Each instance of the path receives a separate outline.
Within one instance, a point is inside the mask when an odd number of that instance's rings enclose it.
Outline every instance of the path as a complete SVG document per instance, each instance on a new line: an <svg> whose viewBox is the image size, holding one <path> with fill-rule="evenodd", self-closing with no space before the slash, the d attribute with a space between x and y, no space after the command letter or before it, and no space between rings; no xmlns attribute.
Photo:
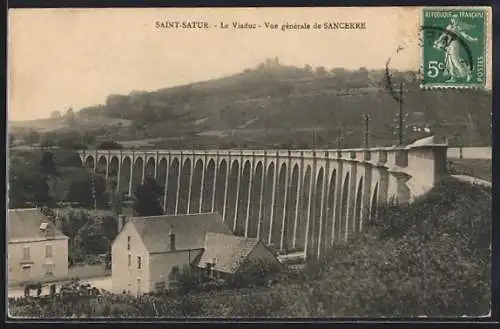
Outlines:
<svg viewBox="0 0 500 329"><path fill-rule="evenodd" d="M458 179L458 180L470 183L475 185L479 185L487 187L491 187L492 185L492 183L488 181L474 177L470 176L462 175L452 175L453 177Z"/></svg>
<svg viewBox="0 0 500 329"><path fill-rule="evenodd" d="M100 277L85 279L81 280L82 284L85 283L89 283L93 287L100 289L104 289L110 291L112 290L112 285L111 276L105 277ZM24 287L20 287L16 286L17 287L8 287L8 297L20 297L24 296ZM42 295L48 295L50 292L50 285L53 283L44 283L42 289ZM62 281L56 283L57 287L57 291L59 291L61 285L69 281ZM36 294L36 290L32 290L30 295L35 296Z"/></svg>

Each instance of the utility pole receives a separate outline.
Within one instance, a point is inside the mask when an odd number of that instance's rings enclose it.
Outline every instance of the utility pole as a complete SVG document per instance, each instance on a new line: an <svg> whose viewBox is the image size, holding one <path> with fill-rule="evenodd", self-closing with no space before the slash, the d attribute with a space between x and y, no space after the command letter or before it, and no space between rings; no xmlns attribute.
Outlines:
<svg viewBox="0 0 500 329"><path fill-rule="evenodd" d="M403 82L400 83L399 96L399 118L398 135L398 139L399 145L403 145L404 143L403 130Z"/></svg>
<svg viewBox="0 0 500 329"><path fill-rule="evenodd" d="M95 172L91 171L90 173L91 177L91 190L93 202L94 208L94 210L97 210L96 190L96 181Z"/></svg>
<svg viewBox="0 0 500 329"><path fill-rule="evenodd" d="M468 116L468 135L469 143L468 143L471 148L473 145L473 139L474 133L473 128L474 130L474 124L472 119L472 115L469 111Z"/></svg>
<svg viewBox="0 0 500 329"><path fill-rule="evenodd" d="M341 129L340 125L337 129L337 149L340 150L341 150Z"/></svg>
<svg viewBox="0 0 500 329"><path fill-rule="evenodd" d="M316 128L314 128L312 135L312 149L316 149Z"/></svg>
<svg viewBox="0 0 500 329"><path fill-rule="evenodd" d="M369 134L368 130L369 126L369 116L370 115L366 114L364 116L364 137L363 144L366 149L370 148L369 147Z"/></svg>

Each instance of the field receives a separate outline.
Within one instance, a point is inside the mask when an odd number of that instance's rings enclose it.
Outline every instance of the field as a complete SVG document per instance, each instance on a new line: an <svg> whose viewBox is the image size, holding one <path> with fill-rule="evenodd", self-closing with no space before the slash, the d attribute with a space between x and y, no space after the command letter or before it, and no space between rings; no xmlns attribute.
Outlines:
<svg viewBox="0 0 500 329"><path fill-rule="evenodd" d="M57 119L49 118L47 119L41 119L25 121L12 121L8 122L8 127L10 131L13 131L25 129L32 129L41 132L49 132L59 130L65 130L70 128L64 119ZM78 115L74 129L75 128L94 128L112 126L129 127L133 121L124 119L97 115Z"/></svg>
<svg viewBox="0 0 500 329"><path fill-rule="evenodd" d="M488 181L492 181L492 159L454 159L450 161L451 164L450 173L455 174L459 174L466 175L482 179Z"/></svg>

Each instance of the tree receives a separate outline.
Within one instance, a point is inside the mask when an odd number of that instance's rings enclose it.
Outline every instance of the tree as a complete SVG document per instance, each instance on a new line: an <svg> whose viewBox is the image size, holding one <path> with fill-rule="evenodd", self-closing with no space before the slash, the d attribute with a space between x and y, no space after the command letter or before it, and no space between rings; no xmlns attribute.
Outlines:
<svg viewBox="0 0 500 329"><path fill-rule="evenodd" d="M95 195L98 207L102 207L107 204L109 197L106 191L106 179L101 175L95 174L95 182L91 182L94 178L84 170L78 172L73 174L73 180L70 185L65 199L69 202L77 202L86 207L93 207L93 184L95 187Z"/></svg>
<svg viewBox="0 0 500 329"><path fill-rule="evenodd" d="M35 155L30 154L27 156L11 157L9 168L9 208L19 208L27 206L41 205L47 205L52 204L53 200L51 195L47 177L41 173L40 163Z"/></svg>
<svg viewBox="0 0 500 329"><path fill-rule="evenodd" d="M252 261L246 260L242 262L239 269L233 276L230 284L234 286L239 286L258 285L264 284L267 279L272 275L277 273L282 269L277 262L267 260L266 258L262 260L256 260Z"/></svg>
<svg viewBox="0 0 500 329"><path fill-rule="evenodd" d="M65 121L66 121L68 125L73 126L76 122L76 116L72 108L70 107L66 112L63 117Z"/></svg>
<svg viewBox="0 0 500 329"><path fill-rule="evenodd" d="M162 194L162 190L160 186L158 186L155 180L149 177L145 179L144 184L138 186L135 192L135 195L133 207L135 215L140 216L148 216L163 215L163 210L160 201Z"/></svg>
<svg viewBox="0 0 500 329"><path fill-rule="evenodd" d="M191 266L184 266L181 271L177 274L176 279L178 282L180 291L182 294L186 294L192 291L195 291L199 289L201 285L201 278L198 272L194 270Z"/></svg>
<svg viewBox="0 0 500 329"><path fill-rule="evenodd" d="M326 70L324 66L321 66L316 68L316 74L319 76L326 76L327 74Z"/></svg>
<svg viewBox="0 0 500 329"><path fill-rule="evenodd" d="M313 69L311 65L307 64L304 66L304 70L307 71L305 72L309 74L313 72Z"/></svg>
<svg viewBox="0 0 500 329"><path fill-rule="evenodd" d="M62 116L60 111L52 111L50 117L53 119L61 119Z"/></svg>
<svg viewBox="0 0 500 329"><path fill-rule="evenodd" d="M103 141L96 147L99 149L109 150L122 149L123 147L122 145L114 141Z"/></svg>
<svg viewBox="0 0 500 329"><path fill-rule="evenodd" d="M33 130L30 130L25 137L25 141L30 144L35 144L40 142L40 137L39 133Z"/></svg>
<svg viewBox="0 0 500 329"><path fill-rule="evenodd" d="M106 253L110 250L111 242L108 238L104 233L104 225L103 218L99 217L94 217L86 223L79 229L74 241L74 246L82 251L84 255L94 255Z"/></svg>
<svg viewBox="0 0 500 329"><path fill-rule="evenodd" d="M59 174L54 160L54 156L52 152L43 152L42 157L40 163L41 173L49 176L58 176Z"/></svg>
<svg viewBox="0 0 500 329"><path fill-rule="evenodd" d="M85 132L83 135L82 140L83 144L88 145L90 145L94 143L96 139L96 136L97 134L90 132Z"/></svg>
<svg viewBox="0 0 500 329"><path fill-rule="evenodd" d="M15 144L16 139L14 135L11 133L9 133L9 137L8 138L9 142L9 146L14 146Z"/></svg>

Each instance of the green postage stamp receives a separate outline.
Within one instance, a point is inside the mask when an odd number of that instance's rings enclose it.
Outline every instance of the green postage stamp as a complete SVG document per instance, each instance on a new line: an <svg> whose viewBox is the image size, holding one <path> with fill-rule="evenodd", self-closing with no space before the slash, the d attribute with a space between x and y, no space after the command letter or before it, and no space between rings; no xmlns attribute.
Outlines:
<svg viewBox="0 0 500 329"><path fill-rule="evenodd" d="M422 9L422 52L421 57L422 87L427 88L439 87L452 88L484 88L486 84L487 38L487 29L488 11L483 8L465 7L455 8L451 7L445 8L435 8L430 7Z"/></svg>

